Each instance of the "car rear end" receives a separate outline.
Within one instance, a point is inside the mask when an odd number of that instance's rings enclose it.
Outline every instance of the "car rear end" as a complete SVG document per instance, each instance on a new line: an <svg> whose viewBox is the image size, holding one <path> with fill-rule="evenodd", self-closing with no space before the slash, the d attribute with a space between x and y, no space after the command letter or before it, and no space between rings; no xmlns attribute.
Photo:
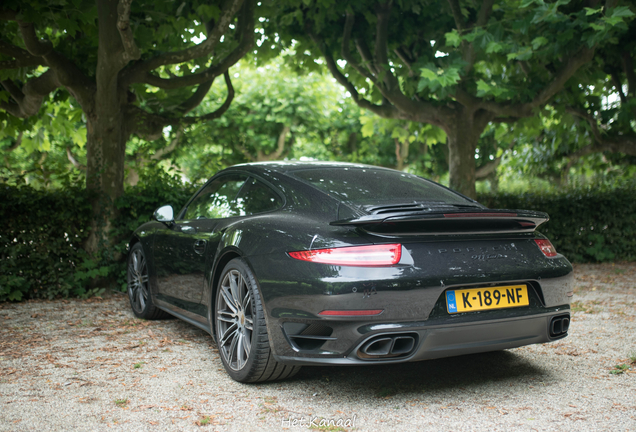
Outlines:
<svg viewBox="0 0 636 432"><path fill-rule="evenodd" d="M370 199L375 187L369 187L358 200L343 201L328 228L336 247L329 247L329 241L265 259L254 257L253 262L258 274L266 305L271 345L278 360L290 364L359 364L413 361L505 349L560 339L567 335L570 320L569 305L573 293L572 265L535 229L549 218L545 213L515 210L491 210L456 194L444 199L449 190L433 191L434 199L422 200L403 199L404 189L399 187L390 199ZM329 174L311 173L303 177L312 182L331 182L328 188L338 188L339 184ZM346 198L351 198L353 188L346 184ZM351 245L346 245L346 238L355 238ZM282 274L276 270L286 268Z"/></svg>

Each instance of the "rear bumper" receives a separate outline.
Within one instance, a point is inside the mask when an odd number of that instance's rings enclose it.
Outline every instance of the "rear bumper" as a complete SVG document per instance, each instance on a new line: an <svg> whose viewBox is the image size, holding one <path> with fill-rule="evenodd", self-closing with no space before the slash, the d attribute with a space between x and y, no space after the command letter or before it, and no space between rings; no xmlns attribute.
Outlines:
<svg viewBox="0 0 636 432"><path fill-rule="evenodd" d="M346 355L336 356L275 356L278 362L291 365L362 365L410 362L509 349L532 344L550 342L567 336L567 331L557 336L550 336L551 323L555 317L569 317L569 308L566 306L548 313L514 318L457 324L427 325L423 322L392 324L376 324L368 327L369 332L365 334ZM402 335L413 335L416 344L408 355L395 358L363 358L359 355L361 348L367 345L369 341L376 340L385 337L389 338Z"/></svg>

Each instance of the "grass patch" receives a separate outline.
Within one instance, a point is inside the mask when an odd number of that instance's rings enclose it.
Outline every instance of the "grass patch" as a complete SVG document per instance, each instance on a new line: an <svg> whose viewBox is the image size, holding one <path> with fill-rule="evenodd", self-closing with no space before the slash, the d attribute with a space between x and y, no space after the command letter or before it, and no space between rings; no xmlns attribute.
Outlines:
<svg viewBox="0 0 636 432"><path fill-rule="evenodd" d="M613 367L615 368L610 371L610 374L618 375L622 374L630 369L630 366L626 364L619 364L621 365L616 365Z"/></svg>
<svg viewBox="0 0 636 432"><path fill-rule="evenodd" d="M194 423L198 425L199 426L205 426L210 424L212 420L212 417L208 416L205 416Z"/></svg>
<svg viewBox="0 0 636 432"><path fill-rule="evenodd" d="M570 306L570 307L573 312L584 312L590 314L597 313L598 311L599 310L593 308L593 306L586 304L582 302L572 302Z"/></svg>
<svg viewBox="0 0 636 432"><path fill-rule="evenodd" d="M129 401L127 400L129 399L117 399L113 401L118 407L122 408L126 407Z"/></svg>

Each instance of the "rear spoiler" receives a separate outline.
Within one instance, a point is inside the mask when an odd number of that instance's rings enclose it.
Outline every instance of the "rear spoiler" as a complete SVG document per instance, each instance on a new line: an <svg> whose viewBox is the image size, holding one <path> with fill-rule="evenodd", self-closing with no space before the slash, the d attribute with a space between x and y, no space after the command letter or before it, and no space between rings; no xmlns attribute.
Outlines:
<svg viewBox="0 0 636 432"><path fill-rule="evenodd" d="M375 234L392 236L397 235L442 235L465 234L506 233L534 232L538 226L548 221L549 217L546 213L526 210L484 209L459 209L449 211L420 213L367 215L356 218L333 221L329 225L338 226L355 226Z"/></svg>

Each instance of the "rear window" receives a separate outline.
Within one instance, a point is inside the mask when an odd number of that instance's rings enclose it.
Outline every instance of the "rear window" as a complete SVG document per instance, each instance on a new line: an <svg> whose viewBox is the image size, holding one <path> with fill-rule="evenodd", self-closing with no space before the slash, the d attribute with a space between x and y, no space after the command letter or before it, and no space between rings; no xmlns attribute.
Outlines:
<svg viewBox="0 0 636 432"><path fill-rule="evenodd" d="M335 196L343 201L359 204L367 204L381 201L394 202L440 202L448 204L471 204L472 202L453 192L432 182L411 174L382 169L370 168L317 168L291 172L294 176L311 184L321 190Z"/></svg>

